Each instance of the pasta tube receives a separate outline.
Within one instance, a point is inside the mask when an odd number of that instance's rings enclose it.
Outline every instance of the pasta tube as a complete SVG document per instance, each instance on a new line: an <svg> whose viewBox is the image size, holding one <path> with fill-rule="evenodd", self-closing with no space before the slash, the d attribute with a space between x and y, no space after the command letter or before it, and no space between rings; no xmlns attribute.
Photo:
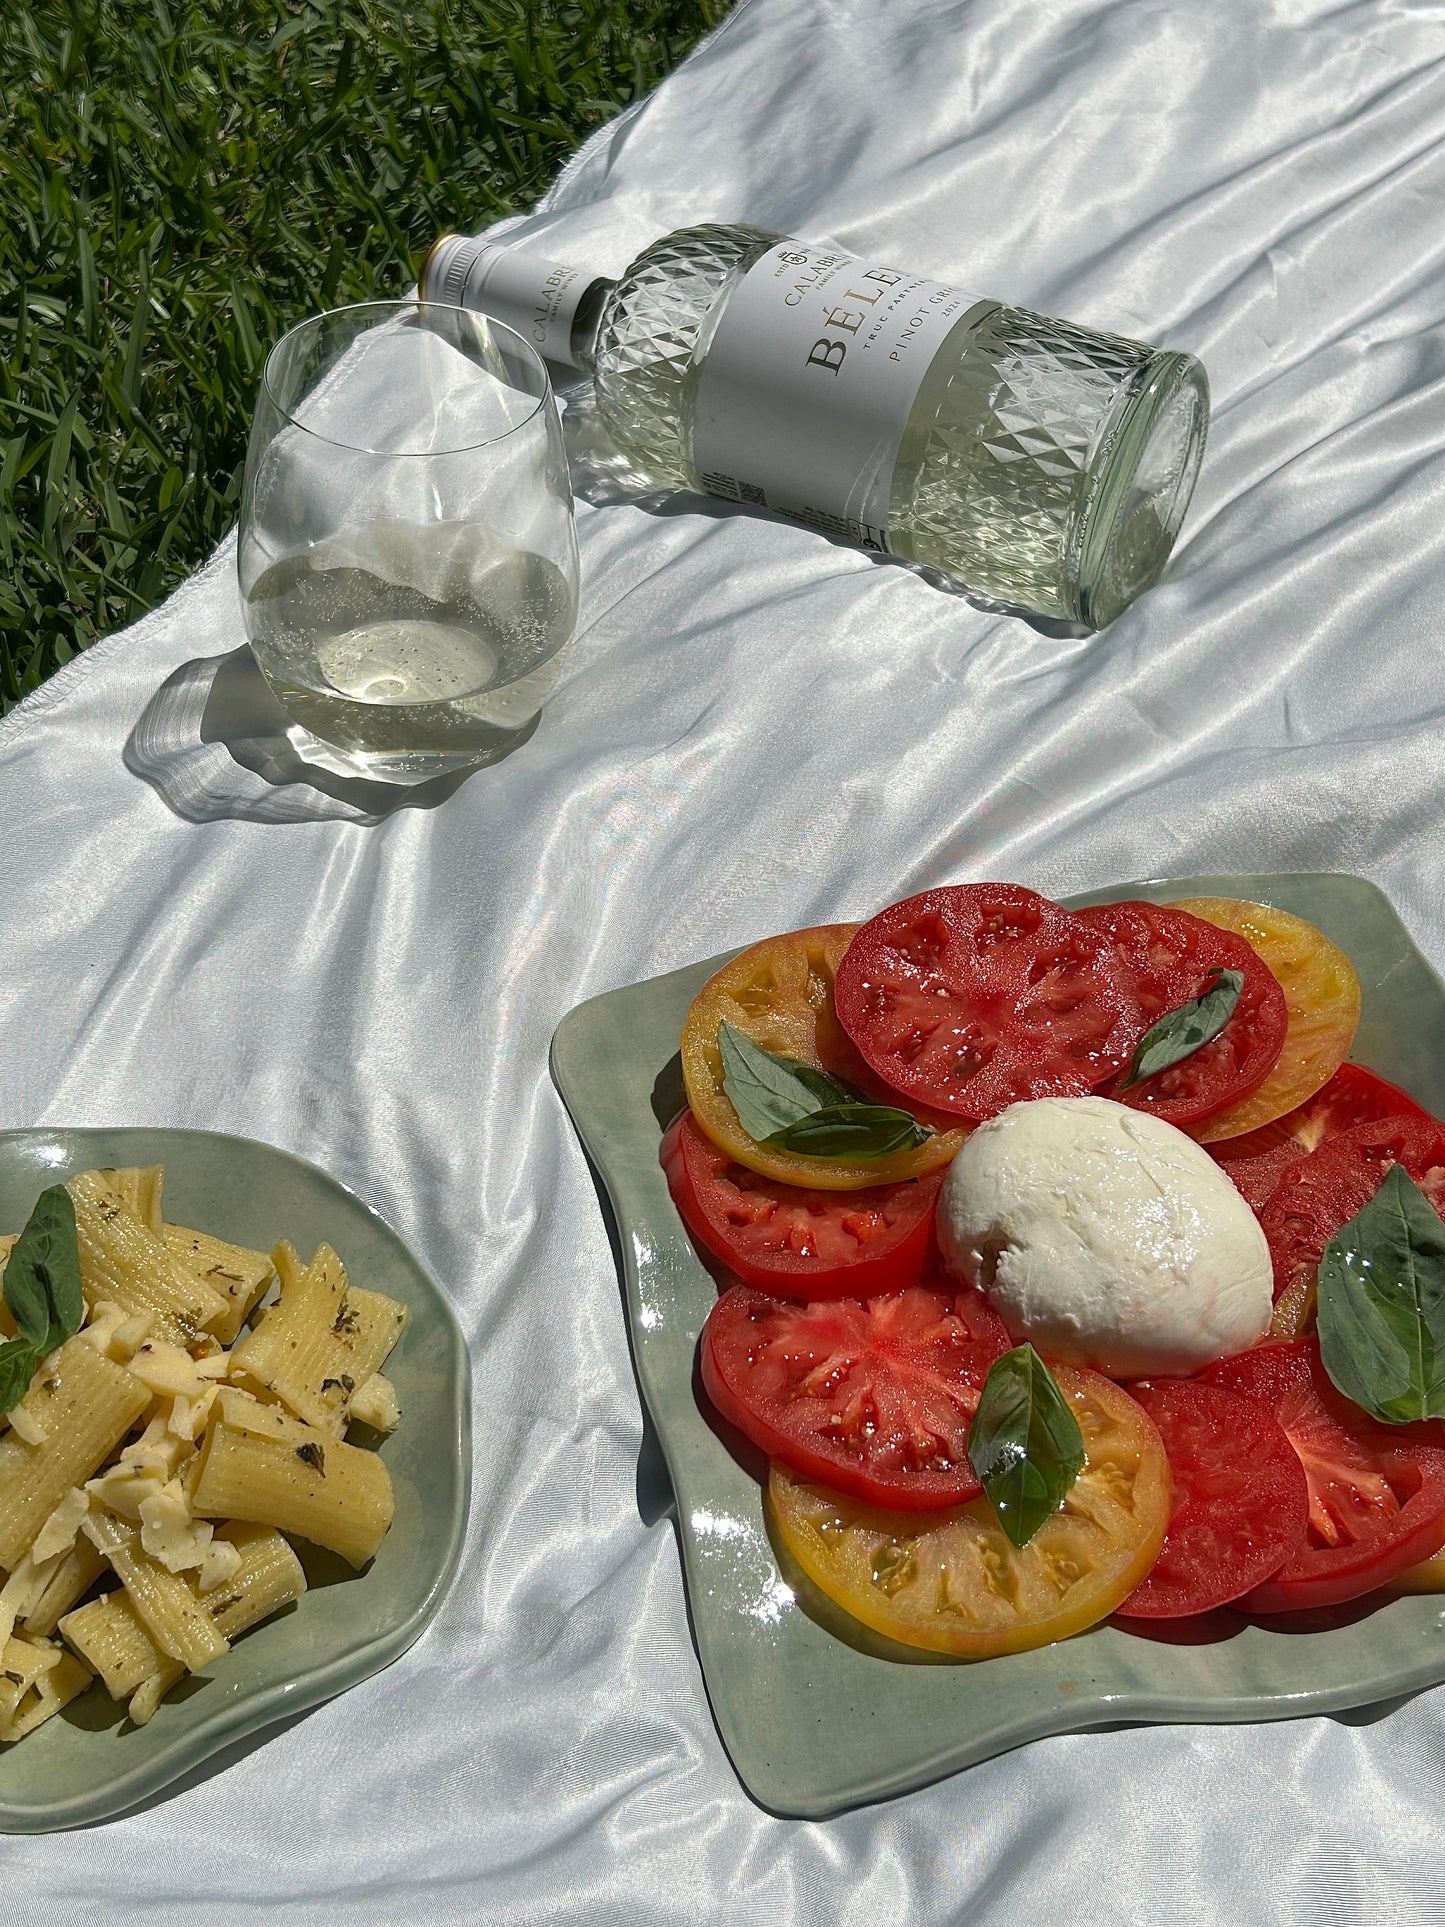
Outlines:
<svg viewBox="0 0 1445 1927"><path fill-rule="evenodd" d="M219 1631L186 1575L171 1572L144 1552L138 1530L105 1512L96 1512L84 1528L105 1555L125 1589L137 1616L159 1648L191 1672L198 1672L229 1649L229 1642Z"/></svg>
<svg viewBox="0 0 1445 1927"><path fill-rule="evenodd" d="M123 1589L69 1613L60 1629L68 1643L102 1679L112 1699L132 1699L131 1718L143 1725L165 1693L186 1670L160 1649L149 1634ZM287 1541L275 1530L240 1524L224 1529L224 1537L237 1547L241 1562L230 1580L200 1601L225 1639L233 1640L301 1595L306 1589L305 1573ZM148 1687L147 1695L137 1704L133 1696Z"/></svg>
<svg viewBox="0 0 1445 1927"><path fill-rule="evenodd" d="M40 1437L32 1444L13 1430L0 1440L0 1567L14 1569L48 1518L72 1487L85 1482L104 1462L148 1406L151 1394L139 1380L77 1336L69 1341L41 1367L20 1407Z"/></svg>
<svg viewBox="0 0 1445 1927"><path fill-rule="evenodd" d="M48 1637L57 1631L61 1618L69 1612L106 1568L105 1558L82 1532L45 1586L34 1606L23 1617L21 1623L26 1633L38 1637Z"/></svg>
<svg viewBox="0 0 1445 1927"><path fill-rule="evenodd" d="M95 1174L116 1202L158 1236L162 1230L162 1198L164 1166L139 1168L103 1168Z"/></svg>
<svg viewBox="0 0 1445 1927"><path fill-rule="evenodd" d="M0 1651L0 1744L18 1741L60 1710L90 1684L90 1671L77 1659L54 1643L12 1635Z"/></svg>
<svg viewBox="0 0 1445 1927"><path fill-rule="evenodd" d="M290 1247L278 1247L274 1260L282 1282L280 1300L264 1313L257 1327L232 1352L231 1377L277 1396L297 1417L338 1439L344 1431L352 1395L382 1364L405 1327L406 1307L383 1295L349 1286L342 1262L328 1245L322 1244L306 1269L298 1274Z"/></svg>
<svg viewBox="0 0 1445 1927"><path fill-rule="evenodd" d="M72 1649L101 1680L113 1700L127 1699L145 1679L163 1668L174 1668L174 1678L183 1677L185 1669L156 1647L124 1589L118 1589L71 1611L60 1623L61 1634Z"/></svg>
<svg viewBox="0 0 1445 1927"><path fill-rule="evenodd" d="M272 1261L267 1254L227 1243L202 1232L167 1223L161 1234L168 1253L186 1272L222 1295L228 1303L224 1316L208 1328L223 1346L233 1346L249 1313L264 1294L275 1273Z"/></svg>
<svg viewBox="0 0 1445 1927"><path fill-rule="evenodd" d="M82 1285L88 1306L109 1300L130 1314L149 1311L156 1315L155 1334L174 1345L190 1346L226 1316L230 1300L176 1263L161 1238L116 1200L100 1172L87 1172L70 1180L68 1186L75 1208Z"/></svg>
<svg viewBox="0 0 1445 1927"><path fill-rule="evenodd" d="M331 1549L359 1568L375 1555L391 1523L395 1504L390 1476L379 1456L321 1433L275 1407L264 1406L241 1391L222 1391L212 1412L211 1425L201 1451L201 1470L193 1488L192 1507L197 1514L266 1524Z"/></svg>

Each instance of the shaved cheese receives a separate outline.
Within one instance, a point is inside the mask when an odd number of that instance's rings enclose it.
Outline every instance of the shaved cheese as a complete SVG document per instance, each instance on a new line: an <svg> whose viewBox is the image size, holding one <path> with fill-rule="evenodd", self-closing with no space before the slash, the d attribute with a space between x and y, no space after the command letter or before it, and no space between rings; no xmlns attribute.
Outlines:
<svg viewBox="0 0 1445 1927"><path fill-rule="evenodd" d="M11 1638L17 1620L25 1618L34 1609L65 1555L63 1551L40 1562L29 1551L17 1565L0 1591L0 1649Z"/></svg>
<svg viewBox="0 0 1445 1927"><path fill-rule="evenodd" d="M351 1420L360 1422L385 1435L390 1435L400 1423L400 1411L394 1387L384 1374L376 1372L366 1379L354 1394L350 1403L348 1415Z"/></svg>
<svg viewBox="0 0 1445 1927"><path fill-rule="evenodd" d="M160 1398L197 1398L203 1395L207 1383L198 1372L197 1363L185 1349L162 1340L149 1339L134 1353L127 1368Z"/></svg>
<svg viewBox="0 0 1445 1927"><path fill-rule="evenodd" d="M177 1398L173 1402L167 1424L168 1431L179 1441L193 1442L198 1432L203 1429L221 1386L212 1381L198 1397Z"/></svg>
<svg viewBox="0 0 1445 1927"><path fill-rule="evenodd" d="M229 1541L213 1538L201 1566L198 1581L198 1590L203 1596L229 1582L241 1568L242 1554L240 1548Z"/></svg>
<svg viewBox="0 0 1445 1927"><path fill-rule="evenodd" d="M30 1556L38 1562L53 1558L58 1554L69 1552L73 1548L78 1531L89 1509L89 1494L81 1487L74 1487L64 1498L41 1527L30 1549Z"/></svg>
<svg viewBox="0 0 1445 1927"><path fill-rule="evenodd" d="M85 1490L110 1512L133 1523L141 1521L141 1505L146 1499L158 1496L164 1488L165 1481L156 1470L128 1464L124 1460L88 1483ZM81 1523L88 1532L92 1520L87 1520Z"/></svg>
<svg viewBox="0 0 1445 1927"><path fill-rule="evenodd" d="M7 1414L8 1421L15 1434L26 1443L35 1446L43 1445L49 1437L44 1427L24 1405L18 1405Z"/></svg>
<svg viewBox="0 0 1445 1927"><path fill-rule="evenodd" d="M114 1301L103 1300L96 1303L80 1336L115 1363L128 1365L137 1350L145 1341L155 1322L155 1313L151 1311L128 1313Z"/></svg>
<svg viewBox="0 0 1445 1927"><path fill-rule="evenodd" d="M170 1429L168 1412L158 1412L150 1420L141 1436L122 1450L120 1462L136 1471L155 1471L163 1482L174 1474L185 1450L183 1442L177 1440Z"/></svg>
<svg viewBox="0 0 1445 1927"><path fill-rule="evenodd" d="M182 1488L174 1479L160 1491L143 1499L140 1505L141 1543L146 1554L173 1573L201 1566L211 1545L213 1528L209 1522L193 1521Z"/></svg>

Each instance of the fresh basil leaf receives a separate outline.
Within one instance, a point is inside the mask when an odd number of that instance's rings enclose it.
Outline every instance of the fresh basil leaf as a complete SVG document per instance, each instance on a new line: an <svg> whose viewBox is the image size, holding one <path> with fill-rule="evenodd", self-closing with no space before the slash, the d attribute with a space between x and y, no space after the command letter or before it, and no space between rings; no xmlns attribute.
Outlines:
<svg viewBox="0 0 1445 1927"><path fill-rule="evenodd" d="M725 1020L719 1024L718 1039L723 1066L723 1089L747 1134L759 1142L825 1107L850 1102L851 1092L816 1068L765 1050L735 1026Z"/></svg>
<svg viewBox="0 0 1445 1927"><path fill-rule="evenodd" d="M16 1339L0 1344L0 1415L4 1415L15 1408L25 1396L40 1360L36 1352L24 1339Z"/></svg>
<svg viewBox="0 0 1445 1927"><path fill-rule="evenodd" d="M991 1367L970 1429L967 1454L1006 1535L1015 1548L1023 1548L1061 1504L1083 1468L1085 1455L1083 1438L1077 1420L1046 1365L1028 1343L1003 1354Z"/></svg>
<svg viewBox="0 0 1445 1927"><path fill-rule="evenodd" d="M1445 1224L1400 1163L1392 1165L1369 1202L1327 1243L1318 1268L1318 1325L1322 1363L1336 1388L1380 1422L1394 1424L1445 1416Z"/></svg>
<svg viewBox="0 0 1445 1927"><path fill-rule="evenodd" d="M1209 986L1199 997L1162 1016L1141 1039L1121 1089L1125 1089L1182 1061L1220 1033L1235 1011L1245 982L1241 972L1215 966Z"/></svg>
<svg viewBox="0 0 1445 1927"><path fill-rule="evenodd" d="M74 1209L70 1195L62 1184L42 1192L4 1267L4 1297L20 1337L42 1357L74 1335L83 1321L84 1310Z"/></svg>
<svg viewBox="0 0 1445 1927"><path fill-rule="evenodd" d="M876 1158L923 1144L932 1133L904 1111L881 1105L848 1102L828 1105L769 1135L762 1142L801 1155L823 1158Z"/></svg>

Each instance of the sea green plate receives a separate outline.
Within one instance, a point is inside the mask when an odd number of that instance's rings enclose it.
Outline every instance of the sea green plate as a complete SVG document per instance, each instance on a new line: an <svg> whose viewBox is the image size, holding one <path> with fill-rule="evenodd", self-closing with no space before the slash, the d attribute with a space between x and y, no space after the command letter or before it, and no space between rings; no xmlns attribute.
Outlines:
<svg viewBox="0 0 1445 1927"><path fill-rule="evenodd" d="M819 1599L796 1570L784 1573L765 1529L759 1486L705 1419L694 1386L695 1341L717 1290L674 1213L657 1156L662 1129L684 1102L676 1048L687 1005L722 957L593 999L567 1015L553 1042L553 1074L611 1201L620 1234L634 1364L671 1473L696 1645L716 1721L742 1782L761 1804L781 1814L818 1817L927 1783L1034 1738L1117 1721L1250 1721L1335 1711L1410 1693L1445 1679L1445 1598L1413 1597L1268 1627L1227 1611L1211 1616L1202 1644L1170 1643L1105 1624L1051 1648L969 1664L938 1660L877 1639ZM1361 978L1364 1011L1353 1055L1445 1116L1445 987L1377 887L1347 874L1192 878L1123 885L1073 900L1074 907L1127 897L1246 896L1311 919L1347 950Z"/></svg>
<svg viewBox="0 0 1445 1927"><path fill-rule="evenodd" d="M18 1229L43 1187L91 1167L165 1164L164 1207L168 1219L264 1251L285 1236L306 1255L323 1239L337 1249L353 1281L406 1302L410 1320L385 1370L397 1389L403 1423L380 1449L395 1486L396 1520L375 1560L360 1575L335 1556L297 1543L311 1588L295 1605L249 1632L203 1674L177 1688L145 1727L134 1728L98 1684L22 1742L0 1749L0 1832L37 1833L103 1820L137 1805L225 1748L352 1686L396 1660L418 1638L440 1605L461 1551L470 1481L469 1371L465 1344L445 1296L393 1229L371 1208L324 1171L280 1149L244 1138L187 1130L28 1130L0 1131L0 1228Z"/></svg>

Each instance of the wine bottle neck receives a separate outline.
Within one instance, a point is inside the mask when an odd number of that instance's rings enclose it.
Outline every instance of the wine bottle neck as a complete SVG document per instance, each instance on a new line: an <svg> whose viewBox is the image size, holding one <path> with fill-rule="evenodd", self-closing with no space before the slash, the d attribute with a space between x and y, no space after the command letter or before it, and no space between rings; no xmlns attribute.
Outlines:
<svg viewBox="0 0 1445 1927"><path fill-rule="evenodd" d="M418 284L422 299L454 304L481 311L513 328L548 360L590 372L593 365L597 328L605 298L615 283L508 242L449 235L435 243L423 264Z"/></svg>

